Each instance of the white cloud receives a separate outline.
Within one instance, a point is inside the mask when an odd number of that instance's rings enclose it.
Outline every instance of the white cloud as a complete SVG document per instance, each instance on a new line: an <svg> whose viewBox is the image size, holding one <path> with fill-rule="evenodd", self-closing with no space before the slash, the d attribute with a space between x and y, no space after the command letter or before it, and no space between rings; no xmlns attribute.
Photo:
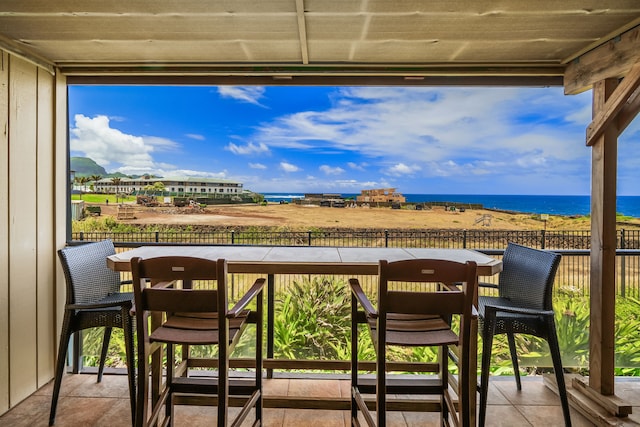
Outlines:
<svg viewBox="0 0 640 427"><path fill-rule="evenodd" d="M188 134L184 135L191 139L202 141L203 141L206 139L203 135L197 134Z"/></svg>
<svg viewBox="0 0 640 427"><path fill-rule="evenodd" d="M71 130L70 147L72 151L80 152L91 158L100 165L108 169L114 165L125 163L132 168L146 169L155 167L152 155L155 151L173 150L178 148L179 144L166 138L147 136L138 136L127 134L110 126L110 121L108 117L101 115L90 118L78 113L74 118L75 125Z"/></svg>
<svg viewBox="0 0 640 427"><path fill-rule="evenodd" d="M212 172L184 169L180 169L170 166L166 168L159 167L145 168L126 166L122 166L115 171L128 175L138 175L151 174L168 178L175 177L190 177L205 178L226 179L230 178L227 171L216 172Z"/></svg>
<svg viewBox="0 0 640 427"><path fill-rule="evenodd" d="M347 164L350 169L361 171L365 171L365 169L368 165L368 164L363 162L363 163L358 164L353 162L348 162Z"/></svg>
<svg viewBox="0 0 640 427"><path fill-rule="evenodd" d="M240 155L248 155L253 154L268 153L269 149L266 144L262 143L256 144L252 142L242 146L230 142L225 148L226 150L230 151L235 154Z"/></svg>
<svg viewBox="0 0 640 427"><path fill-rule="evenodd" d="M139 174L152 174L160 176L188 176L214 178L228 178L227 172L209 172L178 168L173 164L154 161L153 154L163 151L170 151L179 149L180 145L170 139L154 136L138 136L127 134L110 126L110 118L100 115L90 118L78 113L74 118L75 126L71 128L70 149L92 159L98 164L102 166L109 172L120 172L128 175Z"/></svg>
<svg viewBox="0 0 640 427"><path fill-rule="evenodd" d="M267 169L267 166L263 164L259 163L249 163L249 167L253 169L259 169L263 170Z"/></svg>
<svg viewBox="0 0 640 427"><path fill-rule="evenodd" d="M273 150L278 148L297 149L321 153L330 152L351 152L369 159L368 163L382 167L384 163L398 165L386 172L395 176L420 173L424 177L450 175L454 171L465 176L489 175L499 179L515 174L536 173L553 173L569 163L580 169L590 160L590 150L584 146L584 133L591 101L590 95L564 96L561 88L413 88L357 87L340 89L333 96L333 106L325 110L303 111L283 116L261 126L253 139L267 144ZM503 168L489 169L481 165L497 160L501 161ZM364 166L355 162L348 163L349 169L362 171ZM519 160L533 155L537 159L524 165Z"/></svg>
<svg viewBox="0 0 640 427"><path fill-rule="evenodd" d="M544 167L547 163L546 158L542 156L538 155L530 155L528 156L522 157L516 160L517 166L524 168L535 168Z"/></svg>
<svg viewBox="0 0 640 427"><path fill-rule="evenodd" d="M219 86L218 91L219 95L224 98L230 98L264 107L258 100L262 98L265 91L264 87L254 86L241 87L239 86Z"/></svg>
<svg viewBox="0 0 640 427"><path fill-rule="evenodd" d="M264 179L263 177L244 177L243 183L245 188L249 188L254 191L263 192L272 192L276 189L286 189L286 191L297 193L318 192L360 193L361 190L367 188L385 188L393 186L385 180L375 181L362 181L346 179L344 180L324 179L311 175L307 175L303 177L297 177L294 175L287 175L283 177L276 177Z"/></svg>
<svg viewBox="0 0 640 427"><path fill-rule="evenodd" d="M280 169L288 173L301 171L302 169L295 165L287 162L282 161L284 162L280 162Z"/></svg>
<svg viewBox="0 0 640 427"><path fill-rule="evenodd" d="M386 173L390 175L398 176L407 175L411 175L421 170L420 166L414 165L407 165L403 163L398 163L389 168Z"/></svg>
<svg viewBox="0 0 640 427"><path fill-rule="evenodd" d="M343 168L337 167L332 167L328 165L321 165L318 169L327 175L339 175L345 172Z"/></svg>

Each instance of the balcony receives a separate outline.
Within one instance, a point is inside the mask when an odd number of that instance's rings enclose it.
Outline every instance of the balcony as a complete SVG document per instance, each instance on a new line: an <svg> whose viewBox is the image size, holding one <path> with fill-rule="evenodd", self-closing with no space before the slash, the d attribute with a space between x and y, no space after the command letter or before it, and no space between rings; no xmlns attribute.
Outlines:
<svg viewBox="0 0 640 427"><path fill-rule="evenodd" d="M264 386L265 398L264 425L276 427L283 426L349 426L349 381L345 376L310 374L303 377L284 376L275 374L273 379L266 379ZM56 422L56 427L73 426L130 426L130 417L126 375L105 375L101 384L95 382L95 375L67 374L63 381ZM544 385L542 376L524 377L522 392L517 391L512 377L491 377L487 418L487 426L563 426L562 412L558 397ZM47 426L52 386L50 382L0 418L0 426ZM217 416L214 407L176 406L176 425L200 426L211 425ZM395 427L424 426L439 426L438 413L408 412L391 412L388 425ZM640 380L618 378L616 394L634 405L640 405ZM601 420L600 425L633 426L640 425L640 406L634 406L634 413L626 419ZM300 409L291 407L296 405L296 398L305 398L305 402L315 400L318 405L328 402L333 406L343 409ZM572 422L575 427L594 425L572 407ZM290 397L287 403L282 397Z"/></svg>
<svg viewBox="0 0 640 427"><path fill-rule="evenodd" d="M312 374L298 375L275 372L274 377L265 380L265 425L281 426L328 425L349 425L349 382L345 374ZM126 375L107 375L101 384L95 384L95 375L67 375L63 383L56 425L105 425L114 426L130 424ZM545 384L541 376L524 377L523 391L518 392L512 377L492 377L490 388L488 415L488 425L531 426L549 426L562 425L562 413L558 398ZM0 425L47 425L52 385L47 384L0 418ZM598 425L640 425L640 383L639 379L617 378L616 396L634 405L634 414L625 419L603 418ZM390 415L390 426L439 425L438 413L408 412L397 412ZM177 407L179 425L202 425L211 423L215 418L215 410L207 407ZM586 257L583 251L564 251L569 263L565 268L574 272L565 277L575 278L575 270L583 271ZM579 426L594 425L577 410L572 409L573 424ZM625 256L638 257L637 251L624 252Z"/></svg>

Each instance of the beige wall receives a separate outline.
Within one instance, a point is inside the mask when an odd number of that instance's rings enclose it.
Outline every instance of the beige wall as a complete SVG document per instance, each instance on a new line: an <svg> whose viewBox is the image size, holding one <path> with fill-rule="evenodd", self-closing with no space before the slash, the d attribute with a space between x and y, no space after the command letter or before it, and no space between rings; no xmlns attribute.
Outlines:
<svg viewBox="0 0 640 427"><path fill-rule="evenodd" d="M16 56L0 51L0 325L0 414L5 412L52 379L54 374L56 335L64 295L63 282L56 259L55 250L64 244L66 160L66 86L63 78L53 76L48 72Z"/></svg>

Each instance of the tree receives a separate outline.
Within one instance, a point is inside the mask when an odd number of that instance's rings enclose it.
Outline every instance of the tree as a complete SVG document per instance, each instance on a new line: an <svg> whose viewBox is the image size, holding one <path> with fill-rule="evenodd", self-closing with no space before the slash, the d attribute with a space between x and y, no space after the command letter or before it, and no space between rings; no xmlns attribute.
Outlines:
<svg viewBox="0 0 640 427"><path fill-rule="evenodd" d="M121 178L117 177L112 177L111 180L115 187L116 203L117 205L118 201L118 198L119 186L121 182Z"/></svg>
<svg viewBox="0 0 640 427"><path fill-rule="evenodd" d="M81 177L77 176L75 176L73 180L74 185L72 189L75 189L75 186L81 187ZM80 191L80 199L82 199L82 191Z"/></svg>
<svg viewBox="0 0 640 427"><path fill-rule="evenodd" d="M90 181L94 182L93 183L92 185L94 190L95 190L95 183L101 179L102 179L102 176L98 174L95 174L90 176Z"/></svg>
<svg viewBox="0 0 640 427"><path fill-rule="evenodd" d="M82 193L87 191L86 190L86 184L89 182L90 178L86 176L83 176L79 177L75 177L74 180L80 187L80 199L82 199Z"/></svg>
<svg viewBox="0 0 640 427"><path fill-rule="evenodd" d="M153 184L154 191L159 192L164 192L165 190L165 185L163 182L159 181L158 181Z"/></svg>

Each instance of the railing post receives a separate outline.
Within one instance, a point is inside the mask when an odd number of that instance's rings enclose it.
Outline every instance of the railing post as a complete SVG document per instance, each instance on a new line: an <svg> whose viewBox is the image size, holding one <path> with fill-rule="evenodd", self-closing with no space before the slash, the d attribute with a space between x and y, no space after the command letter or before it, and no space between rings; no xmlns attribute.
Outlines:
<svg viewBox="0 0 640 427"><path fill-rule="evenodd" d="M623 253L620 258L621 258L621 267L620 271L621 271L620 283L621 287L620 291L623 298L626 296L626 257ZM624 229L620 229L620 249L625 249L626 245L625 242L626 238Z"/></svg>
<svg viewBox="0 0 640 427"><path fill-rule="evenodd" d="M545 249L545 244L546 230L542 230L541 233L541 249Z"/></svg>
<svg viewBox="0 0 640 427"><path fill-rule="evenodd" d="M231 230L231 243L232 245L235 244L235 231L233 230Z"/></svg>
<svg viewBox="0 0 640 427"><path fill-rule="evenodd" d="M306 233L308 233L308 246L312 246L312 232L310 230Z"/></svg>
<svg viewBox="0 0 640 427"><path fill-rule="evenodd" d="M467 229L463 230L463 249L466 249L467 247Z"/></svg>
<svg viewBox="0 0 640 427"><path fill-rule="evenodd" d="M274 359L274 334L275 312L275 281L274 274L267 274L267 337L266 347L267 359ZM269 379L273 378L273 368L267 368L267 378Z"/></svg>
<svg viewBox="0 0 640 427"><path fill-rule="evenodd" d="M84 233L82 230L79 235L80 239L78 240L83 241L84 239Z"/></svg>
<svg viewBox="0 0 640 427"><path fill-rule="evenodd" d="M158 243L159 243L159 231L155 231L155 242Z"/></svg>
<svg viewBox="0 0 640 427"><path fill-rule="evenodd" d="M385 247L388 247L389 232L386 228L384 231L385 235Z"/></svg>

